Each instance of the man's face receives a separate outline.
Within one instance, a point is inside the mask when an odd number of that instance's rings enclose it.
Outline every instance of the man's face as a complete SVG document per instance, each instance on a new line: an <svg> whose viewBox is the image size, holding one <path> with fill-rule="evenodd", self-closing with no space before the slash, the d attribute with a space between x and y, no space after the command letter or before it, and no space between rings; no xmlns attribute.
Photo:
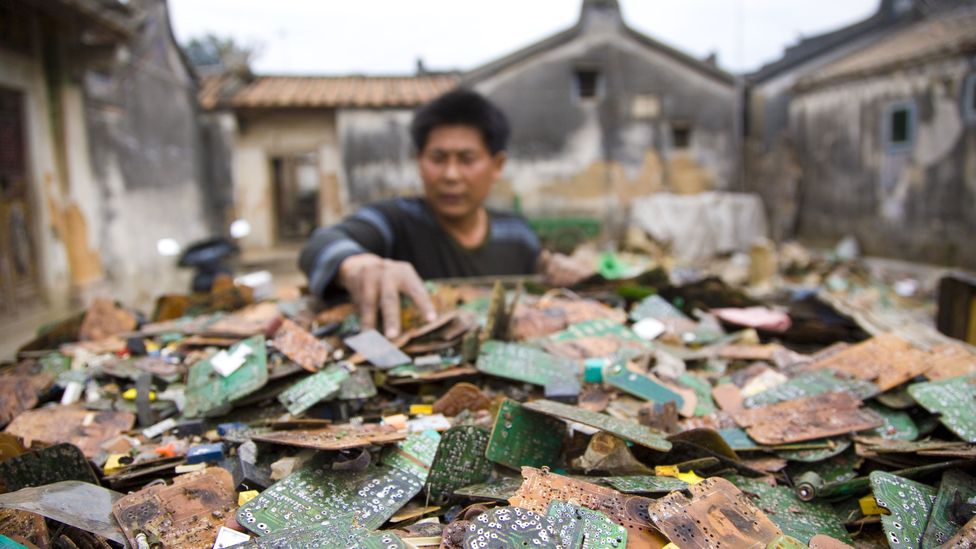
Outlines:
<svg viewBox="0 0 976 549"><path fill-rule="evenodd" d="M495 180L499 177L505 161L505 152L492 155L485 144L480 132L475 127L460 125L436 126L429 134L425 148L421 151L418 160L419 170L428 203L438 216L452 220L464 219L476 214L486 199Z"/></svg>

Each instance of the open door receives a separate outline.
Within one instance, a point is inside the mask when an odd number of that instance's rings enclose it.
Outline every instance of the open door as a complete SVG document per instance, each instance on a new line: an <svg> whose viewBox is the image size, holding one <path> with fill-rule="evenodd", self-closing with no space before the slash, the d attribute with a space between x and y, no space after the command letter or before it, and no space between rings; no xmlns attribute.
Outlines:
<svg viewBox="0 0 976 549"><path fill-rule="evenodd" d="M319 169L318 155L314 153L276 157L272 159L273 194L274 198L276 237L276 242L303 242L316 227L319 219L319 196L321 180Z"/></svg>

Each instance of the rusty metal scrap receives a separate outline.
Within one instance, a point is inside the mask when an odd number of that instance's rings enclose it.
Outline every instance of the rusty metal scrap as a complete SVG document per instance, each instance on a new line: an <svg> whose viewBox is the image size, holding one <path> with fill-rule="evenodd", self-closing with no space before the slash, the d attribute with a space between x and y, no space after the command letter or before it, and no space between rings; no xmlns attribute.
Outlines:
<svg viewBox="0 0 976 549"><path fill-rule="evenodd" d="M861 408L861 401L849 393L843 392L832 392L784 402L763 407L744 410L734 414L735 421L748 432L750 437L760 444L777 445L812 440L861 431L881 426L883 422L882 418L872 410Z"/></svg>
<svg viewBox="0 0 976 549"><path fill-rule="evenodd" d="M486 409L490 406L491 401L476 385L465 382L460 382L451 386L451 388L432 405L432 411L449 417L453 417L465 410L469 410L473 411Z"/></svg>
<svg viewBox="0 0 976 549"><path fill-rule="evenodd" d="M628 547L647 548L660 548L668 543L651 525L647 510L652 500L641 496L626 495L609 488L552 473L545 469L522 467L523 483L514 496L508 500L514 506L541 514L545 513L550 501L555 500L574 503L590 509L603 512L615 523L628 529Z"/></svg>
<svg viewBox="0 0 976 549"><path fill-rule="evenodd" d="M176 547L191 549L209 549L213 547L219 526L234 514L237 498L232 477L226 469L211 467L201 471L176 477L171 485L155 484L123 497L114 503L113 512L131 547L149 546Z"/></svg>
<svg viewBox="0 0 976 549"><path fill-rule="evenodd" d="M925 373L930 368L930 358L928 354L915 348L907 341L893 334L882 334L843 350L824 359L815 362L808 367L814 369L828 368L861 379L872 381L884 392Z"/></svg>
<svg viewBox="0 0 976 549"><path fill-rule="evenodd" d="M26 441L37 441L49 444L64 442L70 443L80 448L86 457L93 458L98 454L103 443L132 428L135 422L135 414L127 411L91 411L78 407L61 406L57 407L40 408L24 412L16 417L6 428L6 432L20 437Z"/></svg>
<svg viewBox="0 0 976 549"><path fill-rule="evenodd" d="M137 325L136 318L126 310L116 306L112 299L98 298L93 301L83 318L79 333L80 341L98 341L117 334L132 331Z"/></svg>
<svg viewBox="0 0 976 549"><path fill-rule="evenodd" d="M976 373L976 356L961 345L953 344L943 344L933 348L929 356L929 368L925 374L927 378L934 381L948 379L965 375Z"/></svg>
<svg viewBox="0 0 976 549"><path fill-rule="evenodd" d="M304 429L277 431L252 436L253 440L278 444L324 450L343 450L368 446L376 444L388 444L406 439L405 433L389 426L369 424L359 426L346 425L338 426L329 426L324 428L308 430Z"/></svg>
<svg viewBox="0 0 976 549"><path fill-rule="evenodd" d="M11 375L9 376L0 376L0 426L4 426L23 411L33 408L39 401L31 377L19 375Z"/></svg>
<svg viewBox="0 0 976 549"><path fill-rule="evenodd" d="M709 549L720 547L753 548L763 548L783 532L760 510L753 504L749 497L727 480L716 476L689 486L690 499L680 492L674 492L649 504L648 513L653 522L673 543L682 548Z"/></svg>
<svg viewBox="0 0 976 549"><path fill-rule="evenodd" d="M280 324L283 317L274 303L264 302L248 306L221 318L202 329L202 335L217 336L247 337L260 334L271 335Z"/></svg>
<svg viewBox="0 0 976 549"><path fill-rule="evenodd" d="M313 372L317 372L330 357L330 349L326 344L317 339L313 335L291 320L284 319L275 334L273 345L286 356L306 370Z"/></svg>

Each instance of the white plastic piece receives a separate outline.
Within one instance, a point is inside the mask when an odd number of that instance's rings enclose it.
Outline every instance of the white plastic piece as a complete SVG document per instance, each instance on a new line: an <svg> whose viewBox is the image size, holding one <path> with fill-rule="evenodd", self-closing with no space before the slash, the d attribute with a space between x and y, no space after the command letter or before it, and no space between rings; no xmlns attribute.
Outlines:
<svg viewBox="0 0 976 549"><path fill-rule="evenodd" d="M248 535L226 527L220 526L213 549L224 549L243 543L249 542L252 538Z"/></svg>
<svg viewBox="0 0 976 549"><path fill-rule="evenodd" d="M229 353L224 349L215 354L210 360L212 366L221 376L226 377L232 374L244 364L247 358L254 351L251 347L242 344L237 347L233 353Z"/></svg>
<svg viewBox="0 0 976 549"><path fill-rule="evenodd" d="M151 439L161 435L167 431L176 427L177 425L176 421L172 418L167 418L159 422L144 429L143 429L142 433L146 438Z"/></svg>
<svg viewBox="0 0 976 549"><path fill-rule="evenodd" d="M632 328L635 334L644 340L651 341L661 336L666 330L666 326L660 321L651 317L645 318L635 323Z"/></svg>

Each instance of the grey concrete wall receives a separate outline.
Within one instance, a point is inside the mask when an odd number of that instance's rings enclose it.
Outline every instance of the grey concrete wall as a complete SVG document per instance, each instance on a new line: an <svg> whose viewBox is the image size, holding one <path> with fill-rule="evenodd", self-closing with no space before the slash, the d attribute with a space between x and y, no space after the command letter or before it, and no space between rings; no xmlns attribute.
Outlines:
<svg viewBox="0 0 976 549"><path fill-rule="evenodd" d="M827 242L849 234L856 235L866 253L976 268L976 248L971 240L976 231L976 129L973 122L964 120L962 94L966 76L976 72L976 62L971 58L955 58L865 79L810 90L795 97L790 111L800 172L798 198L798 229L801 237ZM906 101L914 103L917 125L911 147L900 151L887 148L883 140L884 117L890 105Z"/></svg>
<svg viewBox="0 0 976 549"><path fill-rule="evenodd" d="M728 188L736 174L734 123L736 97L733 85L713 78L637 41L615 28L591 30L570 42L527 59L475 84L476 88L497 102L512 120L513 134L503 183L496 188L495 202L509 203L515 194L529 213L579 211L602 215L626 206L632 198L665 189L681 192ZM580 100L575 92L575 70L581 66L596 68L602 76L598 97ZM690 148L677 150L671 144L671 123L687 124L692 128Z"/></svg>
<svg viewBox="0 0 976 549"><path fill-rule="evenodd" d="M405 109L368 110L364 109L342 109L337 114L337 127L342 167L340 178L342 188L346 190L349 208L354 208L378 199L421 192L414 151L409 133L412 111Z"/></svg>

